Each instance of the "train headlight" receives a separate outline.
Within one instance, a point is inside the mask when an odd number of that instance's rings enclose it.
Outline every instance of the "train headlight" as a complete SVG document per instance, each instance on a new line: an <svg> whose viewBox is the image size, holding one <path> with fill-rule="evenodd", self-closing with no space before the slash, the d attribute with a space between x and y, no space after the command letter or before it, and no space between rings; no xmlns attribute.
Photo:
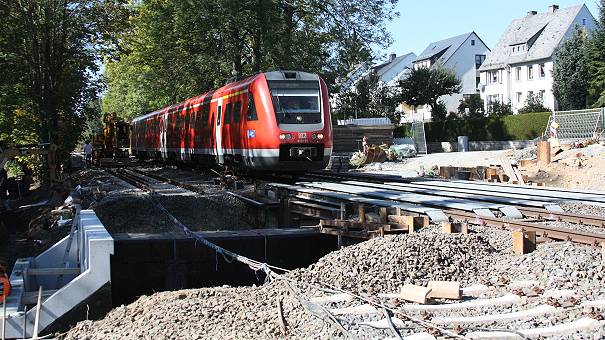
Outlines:
<svg viewBox="0 0 605 340"><path fill-rule="evenodd" d="M284 134L280 134L279 136L280 140L290 140L292 139L292 135L288 133Z"/></svg>
<svg viewBox="0 0 605 340"><path fill-rule="evenodd" d="M320 134L317 134L317 139L324 139L324 135L322 133L318 133Z"/></svg>

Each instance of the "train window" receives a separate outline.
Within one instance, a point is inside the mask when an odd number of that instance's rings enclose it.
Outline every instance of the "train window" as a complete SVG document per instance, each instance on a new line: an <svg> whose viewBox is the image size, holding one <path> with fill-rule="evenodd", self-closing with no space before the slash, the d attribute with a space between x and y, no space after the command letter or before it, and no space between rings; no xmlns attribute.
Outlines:
<svg viewBox="0 0 605 340"><path fill-rule="evenodd" d="M247 120L251 121L258 120L258 118L256 110L254 101L253 96L251 93L248 98L248 99Z"/></svg>
<svg viewBox="0 0 605 340"><path fill-rule="evenodd" d="M222 107L221 106L217 106L217 112L216 125L219 126L221 125Z"/></svg>
<svg viewBox="0 0 605 340"><path fill-rule="evenodd" d="M208 103L204 103L201 108L202 116L202 126L207 126L210 114L210 104Z"/></svg>
<svg viewBox="0 0 605 340"><path fill-rule="evenodd" d="M241 101L238 101L234 103L233 118L233 122L235 123L239 123L241 115Z"/></svg>
<svg viewBox="0 0 605 340"><path fill-rule="evenodd" d="M294 124L302 124L317 123L321 122L321 115L319 101L319 91L310 89L272 89L272 97L274 109L279 123Z"/></svg>
<svg viewBox="0 0 605 340"><path fill-rule="evenodd" d="M224 124L230 124L231 121L232 109L233 104L231 103L227 103L225 107L224 118Z"/></svg>

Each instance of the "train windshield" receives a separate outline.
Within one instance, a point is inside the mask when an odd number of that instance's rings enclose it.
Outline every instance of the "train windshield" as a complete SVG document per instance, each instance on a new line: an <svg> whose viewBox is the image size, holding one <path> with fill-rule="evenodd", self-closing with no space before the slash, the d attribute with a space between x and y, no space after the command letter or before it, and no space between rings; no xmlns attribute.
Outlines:
<svg viewBox="0 0 605 340"><path fill-rule="evenodd" d="M292 82L287 85L281 82L280 87L271 87L272 100L276 116L278 123L289 124L314 124L321 123L321 115L319 89L317 82L313 86L308 84Z"/></svg>

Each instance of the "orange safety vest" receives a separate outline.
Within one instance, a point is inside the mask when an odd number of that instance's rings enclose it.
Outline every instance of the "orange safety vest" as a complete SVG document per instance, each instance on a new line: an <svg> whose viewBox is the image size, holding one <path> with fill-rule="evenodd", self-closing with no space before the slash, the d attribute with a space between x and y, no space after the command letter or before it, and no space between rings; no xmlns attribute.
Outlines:
<svg viewBox="0 0 605 340"><path fill-rule="evenodd" d="M5 297L9 295L11 289L10 284L9 277L5 274L0 276L0 302L4 301Z"/></svg>

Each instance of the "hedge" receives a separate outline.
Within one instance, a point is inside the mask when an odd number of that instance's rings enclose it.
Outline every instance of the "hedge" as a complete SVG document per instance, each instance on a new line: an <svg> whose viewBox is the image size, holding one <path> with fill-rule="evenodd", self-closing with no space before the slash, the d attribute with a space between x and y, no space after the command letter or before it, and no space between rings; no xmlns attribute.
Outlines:
<svg viewBox="0 0 605 340"><path fill-rule="evenodd" d="M426 123L425 126L426 142L456 142L458 136L468 136L470 141L497 141L520 140L528 140L536 138L544 134L551 112L543 112L541 113L533 113L503 116L488 117L483 119L460 119ZM395 131L395 137L403 136L407 132L405 127L398 127Z"/></svg>

